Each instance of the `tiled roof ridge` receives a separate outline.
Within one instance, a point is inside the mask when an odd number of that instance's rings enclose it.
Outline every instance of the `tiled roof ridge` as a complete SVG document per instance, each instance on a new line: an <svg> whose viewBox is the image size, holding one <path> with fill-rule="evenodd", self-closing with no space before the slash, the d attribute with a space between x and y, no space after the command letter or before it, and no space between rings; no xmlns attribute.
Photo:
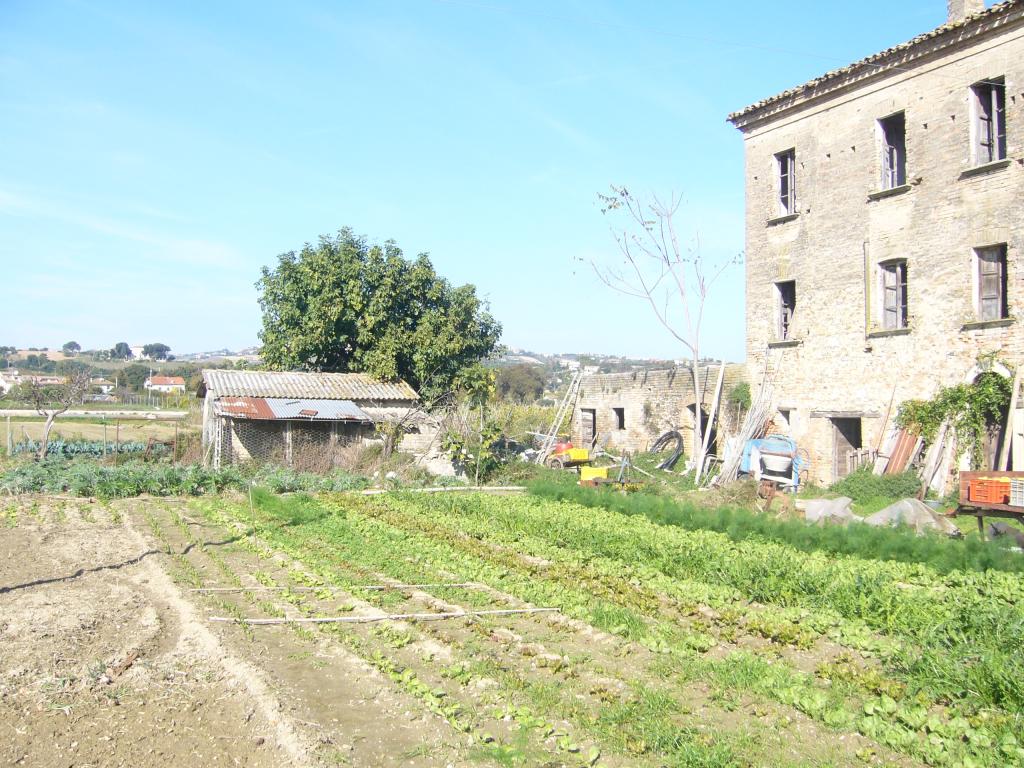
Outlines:
<svg viewBox="0 0 1024 768"><path fill-rule="evenodd" d="M905 57L926 42L949 36L951 43L963 38L976 36L988 31L987 22L997 21L999 16L1008 15L1015 10L1024 10L1024 0L1006 0L955 22L949 22L906 41L842 67L830 71L801 85L781 92L728 115L727 120L738 126L749 121L752 116L768 107L809 92L822 86L840 82L863 73L880 73L888 70L896 60ZM956 37L956 33L961 33L962 37Z"/></svg>

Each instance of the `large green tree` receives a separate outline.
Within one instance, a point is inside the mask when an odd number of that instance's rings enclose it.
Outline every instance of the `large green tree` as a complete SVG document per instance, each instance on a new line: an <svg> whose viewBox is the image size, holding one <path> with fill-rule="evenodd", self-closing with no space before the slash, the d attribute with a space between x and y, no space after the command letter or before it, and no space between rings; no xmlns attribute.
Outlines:
<svg viewBox="0 0 1024 768"><path fill-rule="evenodd" d="M143 346L143 355L147 356L155 360L165 360L171 349L168 345L161 343L151 343Z"/></svg>
<svg viewBox="0 0 1024 768"><path fill-rule="evenodd" d="M544 369L537 365L525 364L516 364L501 368L497 371L496 382L497 393L501 398L522 403L534 402L540 398L543 394L547 379Z"/></svg>
<svg viewBox="0 0 1024 768"><path fill-rule="evenodd" d="M300 251L281 254L275 269L264 268L258 286L263 317L261 358L271 369L365 372L384 380L405 379L428 401L460 387L463 375L495 350L502 330L472 285L454 286L437 274L425 253L409 261L393 241L371 246L346 227L335 236L322 236L316 245L306 244Z"/></svg>

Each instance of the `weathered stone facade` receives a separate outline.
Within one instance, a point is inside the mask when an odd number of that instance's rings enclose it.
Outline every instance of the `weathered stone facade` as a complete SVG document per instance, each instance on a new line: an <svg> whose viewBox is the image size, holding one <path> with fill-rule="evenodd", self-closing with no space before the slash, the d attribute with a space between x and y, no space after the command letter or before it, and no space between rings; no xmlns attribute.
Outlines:
<svg viewBox="0 0 1024 768"><path fill-rule="evenodd" d="M992 352L1015 365L1024 351L1024 332L1018 319L1024 309L1024 76L1024 2L1013 0L951 22L914 40L729 116L743 133L746 159L746 238L747 350L750 382L760 384L766 368L774 379L777 407L789 412L789 430L812 460L811 480L828 483L844 472L838 452L855 428L865 449L878 446L889 403L932 396L939 387L972 379L979 354ZM1005 90L1005 158L978 158L979 90L1002 83ZM1004 308L996 319L982 323L979 249L1000 248L1005 261ZM905 175L885 177L887 148L895 144L880 121L902 111L905 136ZM795 148L795 204L788 213L780 200L779 155ZM905 323L890 303L898 294L885 283L903 263ZM795 309L784 335L780 315L787 281L795 281ZM979 4L951 3L951 14L970 12Z"/></svg>
<svg viewBox="0 0 1024 768"><path fill-rule="evenodd" d="M665 370L644 370L622 373L589 375L583 378L572 418L571 437L573 443L580 446L589 444L589 420L593 419L595 426L593 437L609 451L644 451L664 432L675 429L683 433L685 456L693 456L694 421L692 407L696 401L690 369L679 367ZM726 402L729 393L735 385L745 380L746 368L743 364L727 364L718 415L712 429L722 438L734 430L735 418ZM718 364L700 368L703 385L703 413L708 414L712 408L719 369Z"/></svg>

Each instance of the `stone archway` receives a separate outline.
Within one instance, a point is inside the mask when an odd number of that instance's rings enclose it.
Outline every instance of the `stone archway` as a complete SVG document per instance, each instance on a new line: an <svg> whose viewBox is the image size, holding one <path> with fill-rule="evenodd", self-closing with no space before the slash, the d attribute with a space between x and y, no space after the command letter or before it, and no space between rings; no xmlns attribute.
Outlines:
<svg viewBox="0 0 1024 768"><path fill-rule="evenodd" d="M1018 418L1015 414L1008 414L999 422L987 423L983 443L984 457L982 461L982 466L987 469L995 469L1003 441L1013 439L1013 433L1019 430L1006 428L1012 427L1014 420ZM963 380L965 384L972 384L981 376L988 373L994 373L1012 381L1014 377L1013 372L1000 362L995 361L989 366L983 367L977 363L970 368ZM967 470L971 469L971 457L965 453L960 462L960 470ZM1013 450L1009 455L1009 468L1014 469Z"/></svg>

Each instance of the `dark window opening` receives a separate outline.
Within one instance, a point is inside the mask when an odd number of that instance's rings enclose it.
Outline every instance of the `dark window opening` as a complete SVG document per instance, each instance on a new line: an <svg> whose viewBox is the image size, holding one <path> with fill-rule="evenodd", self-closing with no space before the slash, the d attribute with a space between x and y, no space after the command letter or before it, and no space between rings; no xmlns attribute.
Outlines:
<svg viewBox="0 0 1024 768"><path fill-rule="evenodd" d="M783 216L796 213L796 182L795 149L791 149L776 155L778 183L779 215Z"/></svg>
<svg viewBox="0 0 1024 768"><path fill-rule="evenodd" d="M906 184L906 137L905 114L901 112L878 121L882 138L882 189L892 189Z"/></svg>
<svg viewBox="0 0 1024 768"><path fill-rule="evenodd" d="M1006 159L1005 82L1003 78L997 78L971 86L974 97L975 119L974 123L975 159L976 165Z"/></svg>
<svg viewBox="0 0 1024 768"><path fill-rule="evenodd" d="M907 300L907 265L905 261L897 261L881 265L883 296L882 308L883 314L883 327L887 330L906 328L908 323Z"/></svg>
<svg viewBox="0 0 1024 768"><path fill-rule="evenodd" d="M582 447L592 447L596 438L596 409L581 409L580 413L581 415L580 431Z"/></svg>
<svg viewBox="0 0 1024 768"><path fill-rule="evenodd" d="M978 290L977 299L979 319L983 321L1008 318L1007 283L1006 266L1007 248L1006 243L982 248L976 249L978 272L977 282Z"/></svg>
<svg viewBox="0 0 1024 768"><path fill-rule="evenodd" d="M795 281L784 281L776 284L779 299L778 336L779 340L789 340L792 336L792 325L796 302L796 294Z"/></svg>
<svg viewBox="0 0 1024 768"><path fill-rule="evenodd" d="M612 409L615 419L616 429L621 430L625 430L625 417L624 408L618 407Z"/></svg>
<svg viewBox="0 0 1024 768"><path fill-rule="evenodd" d="M778 409L778 413L779 417L778 421L782 423L779 426L783 428L784 431L789 432L792 426L791 415L791 409Z"/></svg>

